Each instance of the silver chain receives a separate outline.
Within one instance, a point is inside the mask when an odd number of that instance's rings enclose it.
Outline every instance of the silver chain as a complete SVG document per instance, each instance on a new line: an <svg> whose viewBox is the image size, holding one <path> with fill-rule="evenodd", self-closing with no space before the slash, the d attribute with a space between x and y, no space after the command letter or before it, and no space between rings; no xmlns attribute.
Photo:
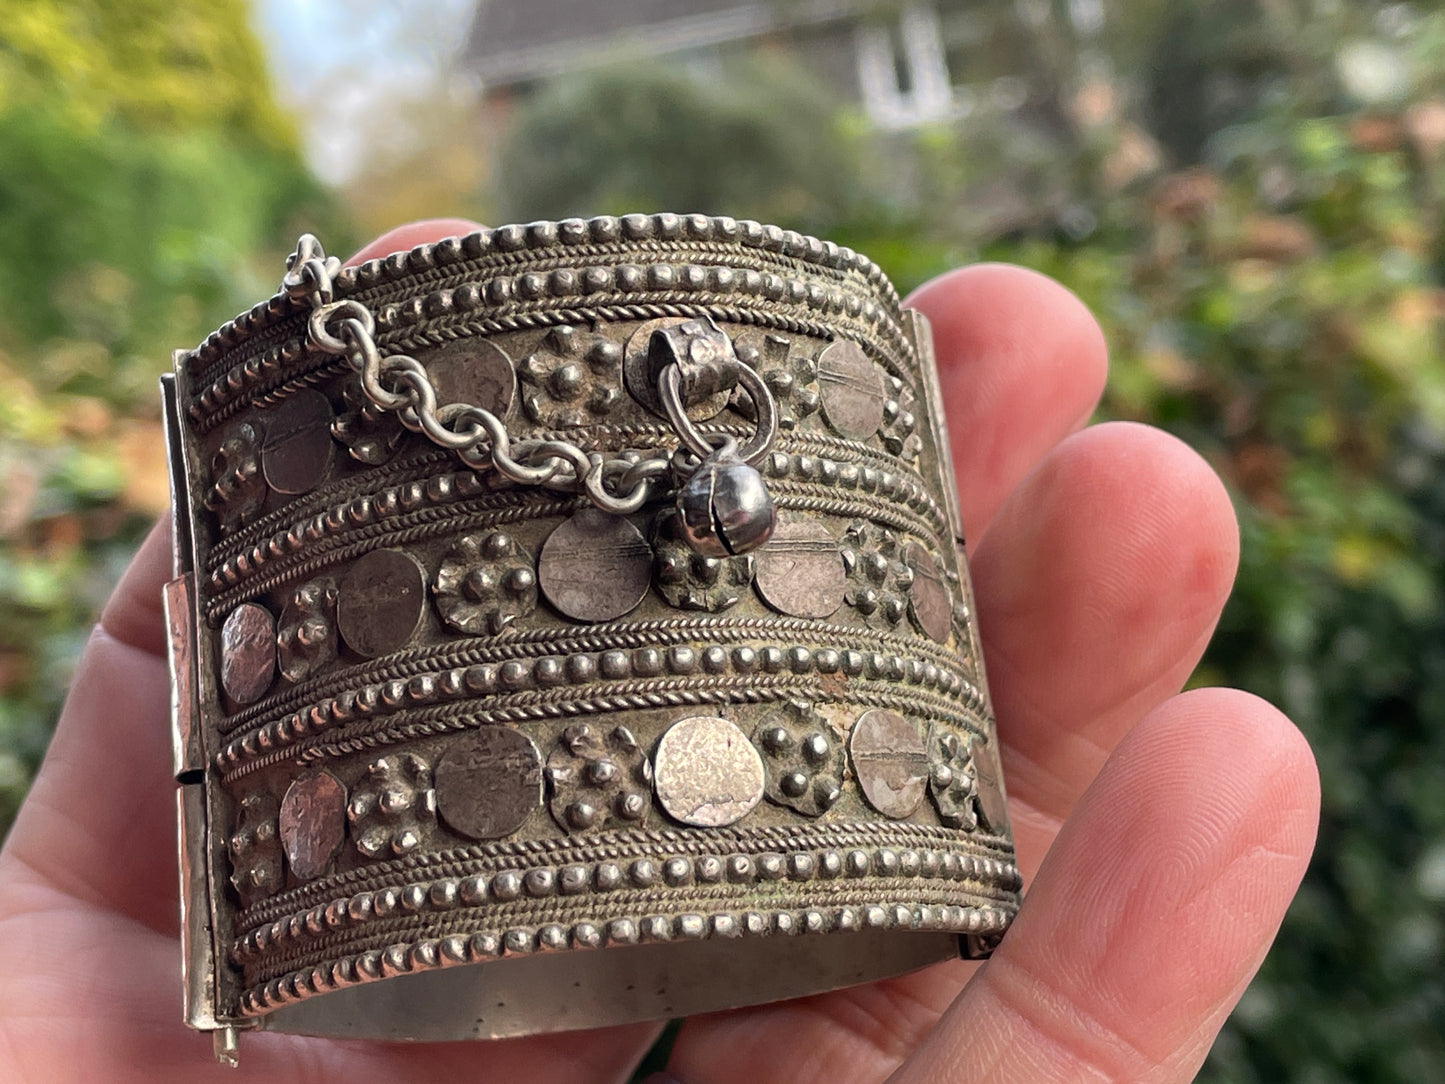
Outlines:
<svg viewBox="0 0 1445 1084"><path fill-rule="evenodd" d="M313 308L308 321L308 341L316 350L345 357L360 377L365 396L380 410L395 413L406 428L424 434L437 445L454 453L475 470L494 469L514 483L584 494L596 507L616 515L635 513L651 499L657 482L673 473L670 460L626 454L611 459L562 440L512 440L500 418L477 405L464 403L438 404L436 391L423 364L406 354L383 354L375 341L375 319L368 307L353 299L335 300L333 280L340 270L340 260L326 256L317 238L305 233L288 261L281 289L294 300L307 302Z"/></svg>

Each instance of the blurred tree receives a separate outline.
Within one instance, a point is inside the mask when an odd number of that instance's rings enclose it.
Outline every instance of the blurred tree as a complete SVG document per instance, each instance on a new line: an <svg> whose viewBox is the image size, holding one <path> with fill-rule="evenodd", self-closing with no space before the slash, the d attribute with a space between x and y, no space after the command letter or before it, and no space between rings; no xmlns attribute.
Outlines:
<svg viewBox="0 0 1445 1084"><path fill-rule="evenodd" d="M509 221L587 213L624 213L640 207L668 206L707 213L769 218L805 224L838 221L867 200L859 189L858 152L834 103L784 58L762 54L746 58L728 58L715 68L698 71L664 65L611 69L563 78L545 86L521 106L501 150L495 178L500 217Z"/></svg>
<svg viewBox="0 0 1445 1084"><path fill-rule="evenodd" d="M334 225L337 215L298 157L294 129L277 107L241 1L0 0L0 298L0 476L0 800L0 832L5 829L43 749L78 647L110 584L143 528L167 502L155 382L175 347L194 343L215 325L275 287L275 256L303 224Z"/></svg>
<svg viewBox="0 0 1445 1084"><path fill-rule="evenodd" d="M294 127L272 98L265 63L247 24L247 6L240 0L133 0L127 4L102 0L4 0L0 5L0 25L5 28L0 64L9 105L58 99L75 119L92 129L118 117L152 130L228 129L277 151L288 152L294 144Z"/></svg>

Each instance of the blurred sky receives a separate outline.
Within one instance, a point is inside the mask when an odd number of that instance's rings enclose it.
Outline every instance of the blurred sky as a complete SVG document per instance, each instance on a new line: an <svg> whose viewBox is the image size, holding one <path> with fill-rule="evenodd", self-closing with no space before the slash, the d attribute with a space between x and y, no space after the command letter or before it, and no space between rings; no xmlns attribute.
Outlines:
<svg viewBox="0 0 1445 1084"><path fill-rule="evenodd" d="M467 94L466 82L450 73L450 58L463 41L476 0L253 0L253 23L267 51L278 95L294 114L306 139L307 160L321 180L341 185L359 173L374 140L399 138L404 126L389 123L406 104L444 94Z"/></svg>

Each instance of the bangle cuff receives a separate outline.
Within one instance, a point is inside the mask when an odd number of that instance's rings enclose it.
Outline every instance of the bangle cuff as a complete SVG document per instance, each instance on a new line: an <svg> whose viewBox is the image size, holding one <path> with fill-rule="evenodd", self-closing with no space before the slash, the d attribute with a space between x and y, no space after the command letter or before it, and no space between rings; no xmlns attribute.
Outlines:
<svg viewBox="0 0 1445 1084"><path fill-rule="evenodd" d="M163 384L176 513L176 578L167 591L181 821L187 1017L233 1055L236 1028L421 1041L506 1036L677 1016L814 993L991 950L1017 910L1019 888L929 331L871 262L845 248L752 222L662 214L501 227L341 269L307 238L280 292L177 357Z"/></svg>

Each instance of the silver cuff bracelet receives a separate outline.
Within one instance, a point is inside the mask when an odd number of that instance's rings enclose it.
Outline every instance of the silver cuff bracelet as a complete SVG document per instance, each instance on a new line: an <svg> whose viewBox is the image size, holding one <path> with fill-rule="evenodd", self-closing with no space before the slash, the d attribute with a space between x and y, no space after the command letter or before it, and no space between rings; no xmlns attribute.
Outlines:
<svg viewBox="0 0 1445 1084"><path fill-rule="evenodd" d="M508 1036L678 1016L811 994L991 950L1017 910L1019 889L929 328L872 263L846 248L754 222L658 213L481 230L345 269L304 236L276 295L181 353L163 382L175 512L176 574L166 591L181 832L186 1019L231 1059L240 1029L416 1041Z"/></svg>

